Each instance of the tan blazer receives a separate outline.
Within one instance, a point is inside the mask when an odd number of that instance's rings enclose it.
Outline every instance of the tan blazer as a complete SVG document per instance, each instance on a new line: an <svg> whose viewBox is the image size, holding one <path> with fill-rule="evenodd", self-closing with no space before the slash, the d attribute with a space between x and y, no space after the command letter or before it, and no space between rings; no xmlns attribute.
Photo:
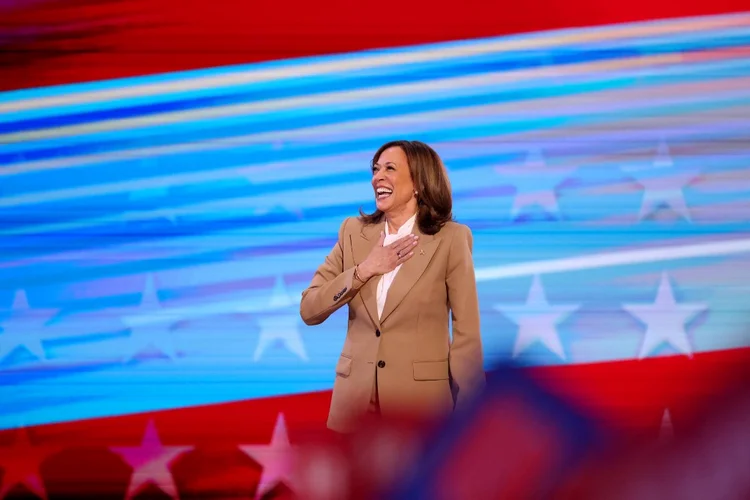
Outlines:
<svg viewBox="0 0 750 500"><path fill-rule="evenodd" d="M384 417L405 412L432 417L450 412L480 390L485 384L478 301L472 257L472 234L467 226L450 221L435 235L423 235L415 222L413 233L421 235L413 257L403 264L388 292L382 315L378 318L376 299L378 276L363 283L354 278L354 266L365 260L384 228L384 223L366 225L353 216L342 223L337 243L316 272L309 287L302 293L301 316L307 325L319 324L340 307L348 303L349 315L347 336L337 366L327 427L340 432L354 431L357 420L367 412L376 379L380 411ZM453 341L449 340L449 323L453 324Z"/></svg>

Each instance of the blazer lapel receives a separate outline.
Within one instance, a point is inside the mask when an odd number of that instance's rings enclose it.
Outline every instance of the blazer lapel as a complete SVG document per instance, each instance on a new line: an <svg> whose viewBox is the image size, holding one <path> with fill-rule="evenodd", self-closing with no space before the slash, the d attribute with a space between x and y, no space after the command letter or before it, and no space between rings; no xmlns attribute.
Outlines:
<svg viewBox="0 0 750 500"><path fill-rule="evenodd" d="M355 265L364 261L373 247L377 244L381 232L384 228L384 222L379 224L363 225L359 235L353 233L352 240L353 254ZM375 324L379 327L380 323L378 316L377 303L377 284L380 277L373 277L360 289L359 294L364 303L369 315Z"/></svg>
<svg viewBox="0 0 750 500"><path fill-rule="evenodd" d="M418 245L414 248L414 255L402 265L389 289L380 321L381 325L402 301L421 276L430 262L442 239L433 236L423 234L415 222L413 233L417 234L420 236Z"/></svg>

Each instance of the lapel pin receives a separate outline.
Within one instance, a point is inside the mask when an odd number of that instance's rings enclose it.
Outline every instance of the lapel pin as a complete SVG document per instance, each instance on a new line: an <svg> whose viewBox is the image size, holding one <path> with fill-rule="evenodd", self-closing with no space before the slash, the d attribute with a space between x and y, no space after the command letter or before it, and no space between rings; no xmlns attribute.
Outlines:
<svg viewBox="0 0 750 500"><path fill-rule="evenodd" d="M420 249L420 255L424 255L424 250L422 249Z"/></svg>

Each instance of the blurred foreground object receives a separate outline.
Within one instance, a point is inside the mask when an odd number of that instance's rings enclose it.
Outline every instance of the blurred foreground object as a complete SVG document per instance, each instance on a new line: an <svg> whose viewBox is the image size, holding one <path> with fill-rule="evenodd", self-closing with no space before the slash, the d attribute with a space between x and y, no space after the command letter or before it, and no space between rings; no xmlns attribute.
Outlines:
<svg viewBox="0 0 750 500"><path fill-rule="evenodd" d="M638 447L628 450L623 450L606 460L598 460L597 464L585 469L569 482L570 488L562 488L558 498L589 500L601 498L616 500L647 500L669 498L684 500L715 499L729 500L750 498L750 386L742 391L723 398L722 404L716 404L708 415L682 436L666 440L649 447Z"/></svg>
<svg viewBox="0 0 750 500"><path fill-rule="evenodd" d="M382 498L397 499L468 499L501 497L514 498L547 495L586 456L603 441L594 422L542 389L519 368L503 367L493 371L483 396L464 412L456 413L446 422L424 422L405 418L398 421L373 419L352 435L335 437L302 448L298 457L298 491L301 498L315 500Z"/></svg>
<svg viewBox="0 0 750 500"><path fill-rule="evenodd" d="M296 492L304 500L375 499L428 499L525 498L646 500L660 498L700 499L709 498L735 499L750 498L750 385L713 400L693 423L674 436L667 421L659 439L633 439L550 393L522 368L504 367L490 373L484 397L468 409L445 422L424 423L407 419L392 421L373 419L352 435L330 435L301 447L298 457Z"/></svg>

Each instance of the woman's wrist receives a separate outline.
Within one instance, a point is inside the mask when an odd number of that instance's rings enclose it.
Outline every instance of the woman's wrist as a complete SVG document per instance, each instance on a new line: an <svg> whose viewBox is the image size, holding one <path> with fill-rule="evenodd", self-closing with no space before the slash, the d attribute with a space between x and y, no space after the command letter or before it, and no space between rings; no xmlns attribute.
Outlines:
<svg viewBox="0 0 750 500"><path fill-rule="evenodd" d="M354 274L355 278L363 282L367 282L373 275L367 271L362 264L355 265Z"/></svg>

